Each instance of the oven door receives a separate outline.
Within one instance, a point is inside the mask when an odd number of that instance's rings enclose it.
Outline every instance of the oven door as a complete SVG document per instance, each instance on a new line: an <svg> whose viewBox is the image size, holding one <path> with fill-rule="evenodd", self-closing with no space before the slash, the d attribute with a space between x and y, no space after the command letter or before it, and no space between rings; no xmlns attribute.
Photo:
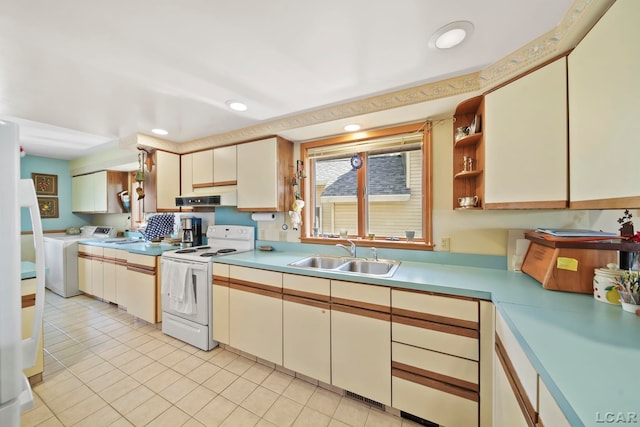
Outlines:
<svg viewBox="0 0 640 427"><path fill-rule="evenodd" d="M173 308L168 293L163 292L161 297L163 313L169 313L184 319L189 320L204 325L209 325L210 312L209 307L211 283L211 274L209 270L210 263L206 262L202 263L198 262L193 262L161 257L162 274L164 276L167 266L173 263L188 264L190 268L186 285L192 287L195 301L195 312L192 314L187 314Z"/></svg>

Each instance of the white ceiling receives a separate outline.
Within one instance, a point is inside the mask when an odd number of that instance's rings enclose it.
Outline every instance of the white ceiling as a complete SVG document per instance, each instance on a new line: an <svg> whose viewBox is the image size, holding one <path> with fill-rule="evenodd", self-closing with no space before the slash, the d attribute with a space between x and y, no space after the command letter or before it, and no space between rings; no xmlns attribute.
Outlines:
<svg viewBox="0 0 640 427"><path fill-rule="evenodd" d="M4 3L0 15L0 117L21 120L22 142L28 154L67 159L88 154L102 144L113 145L121 138L158 127L168 129L170 141L183 142L245 128L289 116L482 70L560 24L573 0L466 0L448 1L426 0L288 0L188 0L176 1L114 0L101 2L89 0L62 0L54 1L17 1ZM455 49L440 51L428 48L428 41L435 29L458 19L470 21L476 27L469 39ZM284 128L280 134L295 140L336 132L321 124L309 129ZM459 99L449 99L422 106L418 118L450 113ZM364 126L377 126L401 118L414 118L400 110L372 115ZM229 110L224 102L231 99L243 101L250 107L244 114Z"/></svg>

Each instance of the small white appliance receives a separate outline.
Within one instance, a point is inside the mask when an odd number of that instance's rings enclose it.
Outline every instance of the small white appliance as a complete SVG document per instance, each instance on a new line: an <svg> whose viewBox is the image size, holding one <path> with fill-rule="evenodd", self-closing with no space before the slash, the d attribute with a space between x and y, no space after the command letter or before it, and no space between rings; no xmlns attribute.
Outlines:
<svg viewBox="0 0 640 427"><path fill-rule="evenodd" d="M31 179L20 179L18 126L13 123L0 120L0 180L3 184L3 210L0 225L0 238L3 243L0 247L0 271L3 275L0 286L0 427L20 427L20 412L33 407L33 396L30 385L22 370L35 365L42 324L44 304L44 288L45 270L41 220L34 185ZM33 325L30 338L22 339L21 296L20 225L20 211L22 207L29 208L34 239L36 270L36 298Z"/></svg>
<svg viewBox="0 0 640 427"><path fill-rule="evenodd" d="M207 229L207 245L162 252L161 258L162 278L161 294L162 304L162 332L206 351L213 349L219 344L212 337L212 263L216 257L253 250L255 246L254 227L230 225L210 225Z"/></svg>
<svg viewBox="0 0 640 427"><path fill-rule="evenodd" d="M81 294L78 287L78 241L83 240L115 237L117 231L114 227L102 226L89 226L83 226L81 234L71 235L60 233L53 233L44 235L44 246L46 271L45 282L46 287L57 294L64 297L70 297Z"/></svg>

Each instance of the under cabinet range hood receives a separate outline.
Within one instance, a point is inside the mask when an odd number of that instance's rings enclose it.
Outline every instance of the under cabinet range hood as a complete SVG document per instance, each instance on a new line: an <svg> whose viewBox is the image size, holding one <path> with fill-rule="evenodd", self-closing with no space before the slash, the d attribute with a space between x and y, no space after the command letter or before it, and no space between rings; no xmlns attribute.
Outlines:
<svg viewBox="0 0 640 427"><path fill-rule="evenodd" d="M186 206L196 207L199 206L203 207L212 206L237 206L237 190L235 186L226 186L217 188L215 187L206 189L206 191L183 195L176 197L176 207Z"/></svg>

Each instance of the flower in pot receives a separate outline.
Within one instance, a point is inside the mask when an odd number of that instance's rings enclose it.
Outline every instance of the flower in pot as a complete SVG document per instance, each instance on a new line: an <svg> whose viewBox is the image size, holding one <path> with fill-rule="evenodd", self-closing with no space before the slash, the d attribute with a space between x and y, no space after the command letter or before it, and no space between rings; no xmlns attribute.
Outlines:
<svg viewBox="0 0 640 427"><path fill-rule="evenodd" d="M632 271L630 270L623 273L616 282L616 287L620 296L622 305L624 310L634 312L640 308L640 271Z"/></svg>

